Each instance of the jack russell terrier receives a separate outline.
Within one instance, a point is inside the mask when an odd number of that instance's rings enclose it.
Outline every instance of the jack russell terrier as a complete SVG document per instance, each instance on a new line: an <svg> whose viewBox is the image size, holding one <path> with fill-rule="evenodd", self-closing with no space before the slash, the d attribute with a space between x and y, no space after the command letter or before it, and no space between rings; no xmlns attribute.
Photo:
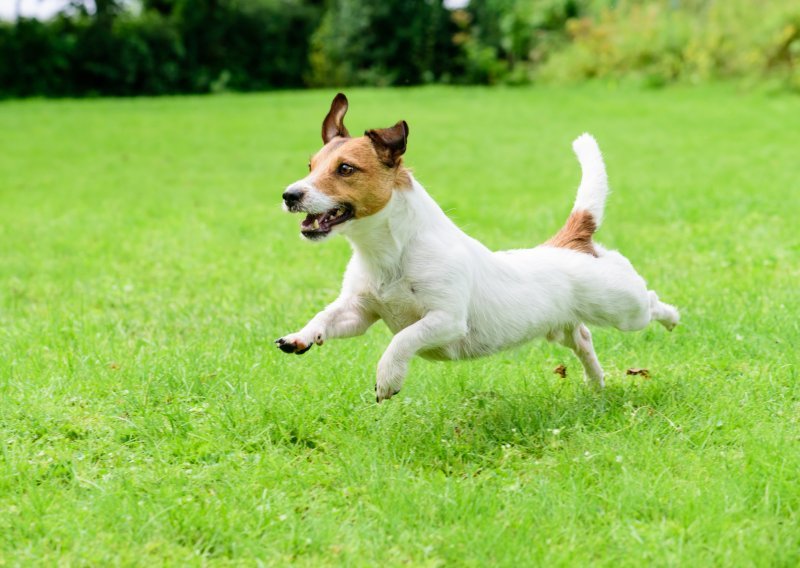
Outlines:
<svg viewBox="0 0 800 568"><path fill-rule="evenodd" d="M349 103L342 93L336 96L322 125L323 147L310 159L308 176L288 186L282 197L286 211L307 213L299 227L303 238L318 241L338 232L346 237L353 249L339 297L300 330L275 341L283 352L301 354L330 339L361 335L380 318L394 334L377 367L376 396L377 403L399 393L414 355L438 361L484 356L542 336L571 348L584 367L586 381L602 388L604 375L595 353L587 324L614 327L623 331L641 330L654 319L670 330L680 321L677 308L661 302L625 257L594 242L592 236L601 224L608 190L605 166L595 138L585 133L572 143L582 169L582 178L572 212L561 230L543 245L529 249L493 252L458 228L401 163L410 129L404 120L389 128L368 130L363 137L350 137L343 121Z"/></svg>

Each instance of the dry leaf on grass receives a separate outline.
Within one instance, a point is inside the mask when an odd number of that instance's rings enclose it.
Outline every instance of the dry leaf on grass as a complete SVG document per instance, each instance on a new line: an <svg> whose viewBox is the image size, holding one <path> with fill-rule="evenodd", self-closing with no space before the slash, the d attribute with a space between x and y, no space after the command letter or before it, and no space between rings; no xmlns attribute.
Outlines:
<svg viewBox="0 0 800 568"><path fill-rule="evenodd" d="M636 375L641 376L645 378L650 378L650 373L648 369L642 368L629 368L626 373L628 375Z"/></svg>
<svg viewBox="0 0 800 568"><path fill-rule="evenodd" d="M559 365L553 369L553 372L558 375L562 378L566 378L567 374L567 368L562 364Z"/></svg>

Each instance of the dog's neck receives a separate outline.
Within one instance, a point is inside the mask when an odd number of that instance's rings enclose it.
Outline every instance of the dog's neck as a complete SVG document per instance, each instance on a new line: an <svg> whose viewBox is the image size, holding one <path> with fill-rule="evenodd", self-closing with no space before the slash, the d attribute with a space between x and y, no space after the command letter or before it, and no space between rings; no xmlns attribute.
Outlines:
<svg viewBox="0 0 800 568"><path fill-rule="evenodd" d="M449 225L456 229L441 209L409 172L410 187L395 190L388 204L378 213L351 223L345 235L356 253L360 256L370 269L381 272L392 272L399 269L404 255L422 228L428 228L439 225Z"/></svg>

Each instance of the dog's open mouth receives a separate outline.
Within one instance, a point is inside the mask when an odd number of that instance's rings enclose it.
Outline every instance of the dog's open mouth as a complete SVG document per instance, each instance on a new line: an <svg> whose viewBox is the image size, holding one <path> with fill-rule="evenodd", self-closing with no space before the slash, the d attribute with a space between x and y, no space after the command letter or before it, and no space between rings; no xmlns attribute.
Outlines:
<svg viewBox="0 0 800 568"><path fill-rule="evenodd" d="M301 232L305 237L313 239L322 237L328 235L333 227L346 221L352 218L354 214L353 208L348 205L342 205L325 213L317 214L308 214L306 218L301 222Z"/></svg>

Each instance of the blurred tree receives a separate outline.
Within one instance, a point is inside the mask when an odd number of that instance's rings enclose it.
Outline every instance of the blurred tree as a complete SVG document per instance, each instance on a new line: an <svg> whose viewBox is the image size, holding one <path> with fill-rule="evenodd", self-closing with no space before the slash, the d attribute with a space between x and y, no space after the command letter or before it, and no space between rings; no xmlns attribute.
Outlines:
<svg viewBox="0 0 800 568"><path fill-rule="evenodd" d="M202 92L227 88L245 90L301 86L309 65L309 40L319 21L322 7L318 0L143 0L141 14L126 12L123 0L95 0L96 11L90 13L88 0L73 0L69 16L62 15L49 23L23 19L13 25L0 25L0 95L48 94L53 95L118 95Z"/></svg>
<svg viewBox="0 0 800 568"><path fill-rule="evenodd" d="M527 82L533 68L568 42L566 23L585 12L592 0L471 0L465 9L469 14L470 25L463 43L468 60L467 67L469 82L496 82L500 81ZM602 2L614 2L614 0L598 0Z"/></svg>
<svg viewBox="0 0 800 568"><path fill-rule="evenodd" d="M70 73L72 40L69 27L61 18L47 24L35 20L22 18L18 20L15 25L0 24L0 96L31 96L35 95L56 96L70 93L73 89Z"/></svg>
<svg viewBox="0 0 800 568"><path fill-rule="evenodd" d="M310 83L316 86L357 84L402 85L436 81L458 72L458 49L451 40L457 29L441 0L329 0L320 26L313 35L312 42Z"/></svg>
<svg viewBox="0 0 800 568"><path fill-rule="evenodd" d="M449 11L440 0L140 0L141 11L129 11L130 0L73 0L64 13L46 23L23 18L13 23L0 22L0 96L130 95L344 85L402 85L435 82L474 83L520 83L535 80L581 80L594 77L644 77L647 84L661 85L680 80L693 81L747 76L772 79L800 91L800 2L761 3L757 0L537 0L471 0L461 9Z"/></svg>
<svg viewBox="0 0 800 568"><path fill-rule="evenodd" d="M107 18L115 16L119 14L123 11L122 3L118 0L94 0L96 14L98 18Z"/></svg>
<svg viewBox="0 0 800 568"><path fill-rule="evenodd" d="M308 68L309 40L318 23L321 14L316 2L297 0L172 0L171 17L182 38L185 51L185 65L194 71L187 77L186 89L193 91L206 91L211 88L258 89L302 86L304 72Z"/></svg>
<svg viewBox="0 0 800 568"><path fill-rule="evenodd" d="M167 16L171 15L178 0L142 0L143 12L157 12L163 16Z"/></svg>

